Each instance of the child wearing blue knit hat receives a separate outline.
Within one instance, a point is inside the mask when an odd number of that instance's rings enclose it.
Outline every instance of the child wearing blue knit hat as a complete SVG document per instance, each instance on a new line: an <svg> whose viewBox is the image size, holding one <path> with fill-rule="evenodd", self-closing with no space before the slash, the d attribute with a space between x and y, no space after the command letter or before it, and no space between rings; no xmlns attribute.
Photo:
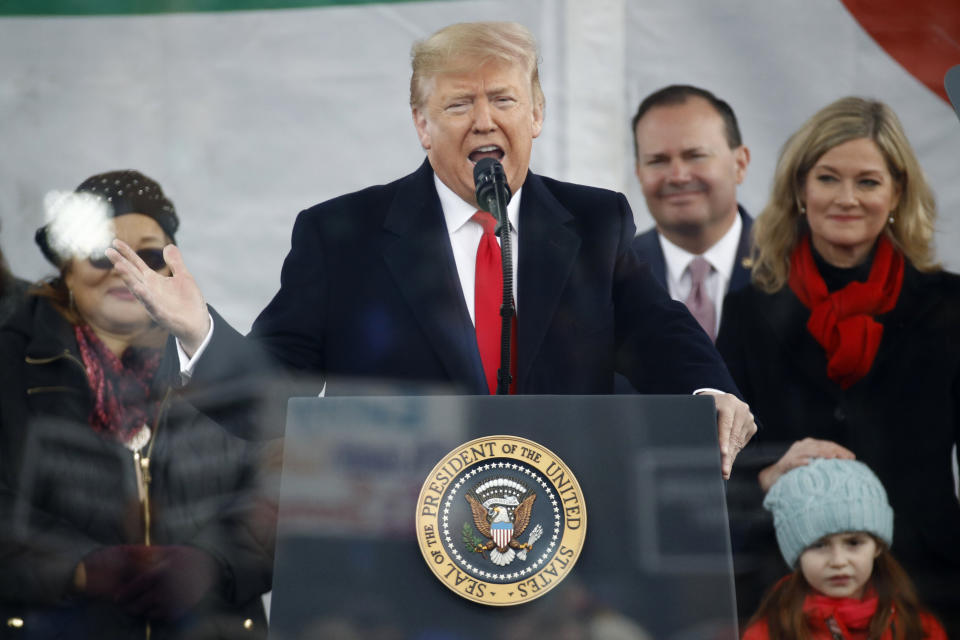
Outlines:
<svg viewBox="0 0 960 640"><path fill-rule="evenodd" d="M812 639L817 640L946 640L946 634L934 617L920 606L910 579L890 552L893 536L893 514L883 485L867 466L856 460L834 459L812 459L810 463L787 472L770 489L763 504L773 515L777 540L783 557L793 571L770 589L742 635L744 640Z"/></svg>

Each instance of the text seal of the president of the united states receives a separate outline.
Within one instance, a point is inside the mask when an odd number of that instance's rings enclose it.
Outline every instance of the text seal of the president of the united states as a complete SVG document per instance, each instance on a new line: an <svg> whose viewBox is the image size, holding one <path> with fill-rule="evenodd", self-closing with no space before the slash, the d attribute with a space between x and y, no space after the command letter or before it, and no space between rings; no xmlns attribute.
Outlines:
<svg viewBox="0 0 960 640"><path fill-rule="evenodd" d="M416 518L417 539L426 563L440 581L459 596L479 603L498 606L516 605L538 598L561 582L572 570L583 546L587 521L586 506L579 484L567 465L547 448L533 441L513 436L498 435L475 439L454 449L435 466L426 479L418 498Z"/></svg>

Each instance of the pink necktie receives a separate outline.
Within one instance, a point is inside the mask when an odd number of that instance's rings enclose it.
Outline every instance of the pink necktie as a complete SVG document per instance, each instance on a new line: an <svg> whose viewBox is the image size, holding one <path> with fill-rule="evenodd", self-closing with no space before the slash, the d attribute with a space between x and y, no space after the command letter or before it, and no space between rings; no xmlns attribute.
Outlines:
<svg viewBox="0 0 960 640"><path fill-rule="evenodd" d="M493 216L485 211L477 211L471 219L483 226L483 235L477 249L475 279L475 327L478 345L490 394L495 394L497 387L497 372L500 364L502 319L500 313L503 295L502 264L501 248L494 233L496 222ZM516 318L513 319L511 334L511 372L513 379L509 393L515 393L516 383Z"/></svg>
<svg viewBox="0 0 960 640"><path fill-rule="evenodd" d="M698 256L691 261L687 268L691 274L692 286L685 303L691 313L713 342L715 339L716 310L713 302L706 291L706 279L712 269L710 264L703 256Z"/></svg>

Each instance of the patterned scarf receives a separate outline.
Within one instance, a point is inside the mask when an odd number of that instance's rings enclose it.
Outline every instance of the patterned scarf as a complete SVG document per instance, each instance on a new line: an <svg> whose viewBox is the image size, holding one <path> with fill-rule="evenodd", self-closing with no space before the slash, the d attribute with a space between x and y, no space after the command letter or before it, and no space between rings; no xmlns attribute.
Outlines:
<svg viewBox="0 0 960 640"><path fill-rule="evenodd" d="M883 326L874 318L893 309L900 293L904 274L904 258L884 235L880 237L867 282L852 282L840 290L830 293L816 266L808 235L798 243L791 256L790 287L796 296L811 311L806 328L826 351L828 377L846 389L865 376L871 368L882 338Z"/></svg>
<svg viewBox="0 0 960 640"><path fill-rule="evenodd" d="M138 434L144 424L149 426L158 408L158 403L150 398L150 384L158 368L161 358L161 349L127 347L121 358L110 351L88 325L76 325L74 330L94 398L94 406L89 417L90 426L99 433L108 434L120 442L125 444Z"/></svg>

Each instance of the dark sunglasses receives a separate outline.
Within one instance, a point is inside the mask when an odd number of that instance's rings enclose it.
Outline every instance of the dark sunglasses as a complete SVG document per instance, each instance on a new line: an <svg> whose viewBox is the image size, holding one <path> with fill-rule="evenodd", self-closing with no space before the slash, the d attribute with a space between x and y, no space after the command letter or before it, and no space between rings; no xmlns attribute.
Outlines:
<svg viewBox="0 0 960 640"><path fill-rule="evenodd" d="M166 266L162 249L156 248L145 248L135 252L151 270L158 271ZM113 263L102 253L91 255L88 259L90 265L96 268L107 270L113 268Z"/></svg>

